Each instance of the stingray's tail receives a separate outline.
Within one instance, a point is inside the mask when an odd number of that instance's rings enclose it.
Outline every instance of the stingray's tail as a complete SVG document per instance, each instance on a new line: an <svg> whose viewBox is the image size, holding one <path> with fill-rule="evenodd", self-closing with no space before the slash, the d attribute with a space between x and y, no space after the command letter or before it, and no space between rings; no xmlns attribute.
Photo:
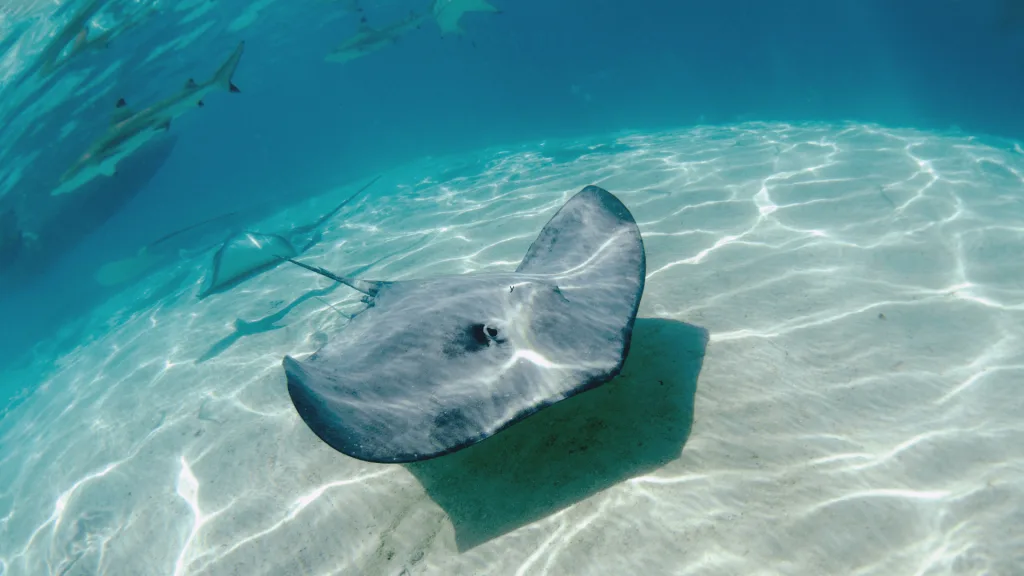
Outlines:
<svg viewBox="0 0 1024 576"><path fill-rule="evenodd" d="M229 57L222 65L211 80L210 83L215 85L227 91L236 93L241 92L239 88L233 84L232 79L244 51L245 41L240 41L233 53Z"/></svg>
<svg viewBox="0 0 1024 576"><path fill-rule="evenodd" d="M323 268L303 263L290 258L277 256L279 259L284 260L332 280L343 284L364 294L371 299L375 297L380 290L388 282L361 280L363 279L350 278L337 275Z"/></svg>

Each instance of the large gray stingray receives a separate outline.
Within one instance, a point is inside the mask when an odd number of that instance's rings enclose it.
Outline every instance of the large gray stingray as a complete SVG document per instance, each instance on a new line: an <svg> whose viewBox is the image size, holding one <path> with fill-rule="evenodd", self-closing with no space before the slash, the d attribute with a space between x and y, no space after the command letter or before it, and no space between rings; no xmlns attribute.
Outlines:
<svg viewBox="0 0 1024 576"><path fill-rule="evenodd" d="M632 330L645 282L645 252L639 229L627 208L611 192L589 185L569 200L544 227L515 272L482 273L393 282L369 281L340 277L315 266L291 262L365 292L368 306L325 346L302 362L286 355L283 362L290 396L300 416L318 437L340 452L364 461L397 463L425 460L465 448L556 402L608 382L619 373L628 353Z"/></svg>

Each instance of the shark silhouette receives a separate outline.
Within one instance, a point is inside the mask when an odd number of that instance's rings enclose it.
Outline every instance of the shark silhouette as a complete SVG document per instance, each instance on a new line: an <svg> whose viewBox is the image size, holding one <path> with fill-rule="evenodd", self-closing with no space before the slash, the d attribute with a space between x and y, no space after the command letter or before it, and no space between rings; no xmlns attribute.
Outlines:
<svg viewBox="0 0 1024 576"><path fill-rule="evenodd" d="M357 33L329 53L325 60L331 62L348 62L377 51L388 46L395 44L400 37L420 27L427 16L413 13L404 19L387 27L378 29L370 26L367 22L365 16L361 19L360 28Z"/></svg>
<svg viewBox="0 0 1024 576"><path fill-rule="evenodd" d="M90 0L76 11L44 48L37 59L37 70L41 75L48 76L62 68L78 56L92 49L106 48L114 38L139 25L158 10L156 6L148 6L131 14L113 27L91 36L89 22L106 7L110 0Z"/></svg>
<svg viewBox="0 0 1024 576"><path fill-rule="evenodd" d="M241 91L233 84L232 79L244 50L244 41L239 43L235 50L208 81L199 84L191 78L178 93L137 112L131 110L123 98L118 101L109 128L60 178L60 185L52 191L52 195L69 193L97 175L111 176L116 173L117 164L159 133L168 130L173 119L198 106L203 106L203 98L214 91L223 90L236 93Z"/></svg>
<svg viewBox="0 0 1024 576"><path fill-rule="evenodd" d="M51 74L69 61L75 54L80 53L89 45L87 24L105 5L108 0L91 0L72 15L71 19L63 26L58 34L48 43L39 56L41 64L39 69L42 74ZM70 44L72 46L70 55L62 59L61 55ZM103 38L104 44L107 39Z"/></svg>

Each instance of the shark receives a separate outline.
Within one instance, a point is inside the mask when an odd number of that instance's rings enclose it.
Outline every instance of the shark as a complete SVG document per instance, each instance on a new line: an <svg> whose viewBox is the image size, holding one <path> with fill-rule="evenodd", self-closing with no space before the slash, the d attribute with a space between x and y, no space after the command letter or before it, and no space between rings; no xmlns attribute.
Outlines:
<svg viewBox="0 0 1024 576"><path fill-rule="evenodd" d="M178 93L139 111L133 111L122 98L118 100L108 128L61 177L58 185L50 194L55 195L70 193L98 175L113 176L116 172L118 163L160 133L169 129L172 120L192 109L203 106L205 96L220 90L237 93L241 90L231 81L244 51L245 42L241 41L229 57L208 81L199 83L190 78Z"/></svg>
<svg viewBox="0 0 1024 576"><path fill-rule="evenodd" d="M442 37L448 35L461 35L465 33L459 23L463 15L469 12L481 12L500 13L499 9L492 5L486 0L434 0L431 11L440 29Z"/></svg>
<svg viewBox="0 0 1024 576"><path fill-rule="evenodd" d="M126 15L122 10L120 14L123 18L117 25L90 36L90 22L109 4L110 0L90 0L71 15L68 21L43 49L37 59L37 71L44 76L51 75L85 52L96 49L107 48L116 37L136 27L159 10L155 5L149 5Z"/></svg>
<svg viewBox="0 0 1024 576"><path fill-rule="evenodd" d="M90 44L95 45L96 40L90 42L88 38L88 24L91 19L102 10L108 0L90 0L72 15L69 21L62 27L60 31L46 46L42 51L39 57L41 64L39 69L41 73L46 75L51 74L68 62L75 55L85 50ZM72 51L64 58L60 57L70 44ZM108 39L104 38L98 41L105 43Z"/></svg>
<svg viewBox="0 0 1024 576"><path fill-rule="evenodd" d="M361 18L360 27L357 33L333 50L324 59L329 62L347 62L362 57L386 47L395 44L400 37L420 27L421 23L426 19L426 15L413 12L403 20L383 28L374 28L369 25L365 16Z"/></svg>

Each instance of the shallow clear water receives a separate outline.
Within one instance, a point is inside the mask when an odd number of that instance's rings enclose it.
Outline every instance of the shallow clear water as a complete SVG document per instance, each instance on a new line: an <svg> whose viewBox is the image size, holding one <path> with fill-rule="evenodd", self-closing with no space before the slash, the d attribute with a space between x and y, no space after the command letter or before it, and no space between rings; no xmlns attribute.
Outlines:
<svg viewBox="0 0 1024 576"><path fill-rule="evenodd" d="M440 132L437 144L383 158L381 139L405 120L354 136L349 151L368 150L331 172L337 147L312 164L282 150L318 145L266 127L266 142L245 131L272 113L251 103L269 97L257 62L284 58L259 45L287 37L268 23L277 4L261 2L234 12L213 4L187 2L161 8L193 22L194 35L250 32L239 82L247 87L173 121L182 142L139 196L75 241L46 271L3 293L11 357L0 372L0 575L211 574L1017 574L1024 563L1024 517L1023 324L1024 154L1016 140L961 130L843 120L727 121L637 129L631 121L545 130L543 121L461 149ZM355 291L298 268L279 266L204 299L220 240L237 229L284 234L329 212L378 173L381 178L329 220L302 260L340 273L387 280L514 270L546 221L583 186L596 183L621 199L638 222L646 251L646 283L624 371L609 383L549 407L479 444L440 458L411 464L374 464L347 457L321 442L297 415L286 388L282 357L314 353L362 307ZM5 117L24 129L64 105L59 81L42 89L29 80L7 85ZM25 147L24 132L7 132L7 202L34 176L32 158L53 152ZM5 58L15 79L46 38L39 21L33 21ZM416 49L397 48L352 63L379 72ZM53 6L27 2L3 14L5 30ZM309 126L335 119L315 104L292 115ZM156 244L160 236L233 209L240 212ZM603 96L579 82L571 92L575 105ZM13 112L29 93L44 94L39 107ZM16 204L57 212L44 196ZM218 148L237 137L244 154ZM502 3L503 15L515 24L515 4ZM230 112L223 102L238 97L243 113ZM216 139L226 125L245 133ZM486 34L470 36L486 52Z"/></svg>

